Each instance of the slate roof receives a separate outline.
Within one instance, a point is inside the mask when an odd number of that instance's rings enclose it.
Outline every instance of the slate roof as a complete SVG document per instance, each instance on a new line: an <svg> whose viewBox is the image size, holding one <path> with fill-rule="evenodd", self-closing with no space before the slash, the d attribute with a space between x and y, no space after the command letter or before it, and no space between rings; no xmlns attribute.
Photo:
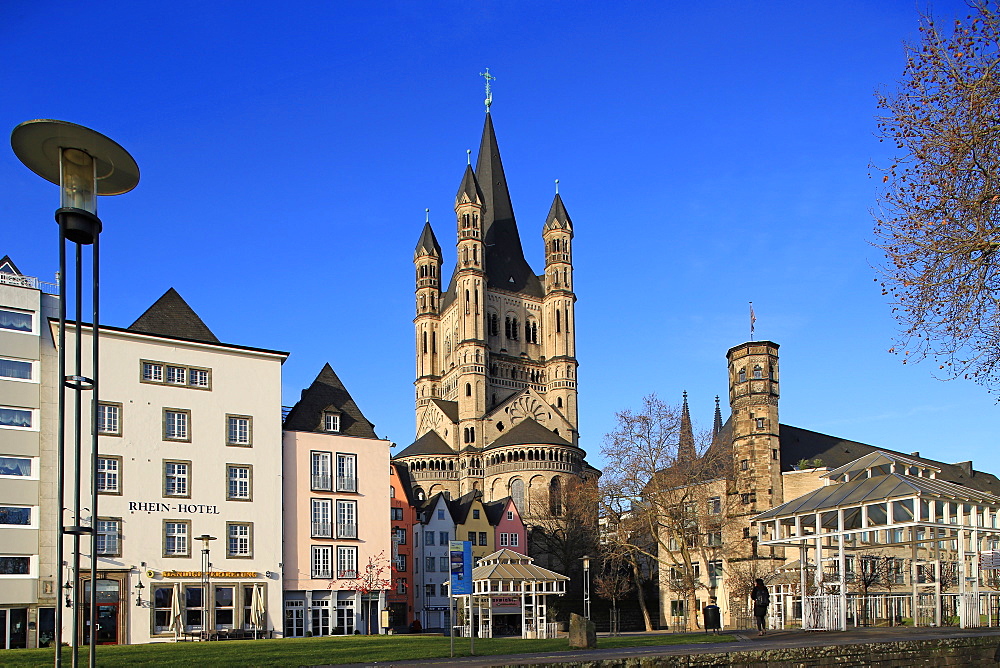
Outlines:
<svg viewBox="0 0 1000 668"><path fill-rule="evenodd" d="M399 459L412 456L423 455L452 455L457 454L451 448L434 430L430 430L402 451L394 456L393 459Z"/></svg>
<svg viewBox="0 0 1000 668"><path fill-rule="evenodd" d="M456 195L456 202L460 201L463 194L467 195L470 201L474 203L483 201L483 195L471 166L469 164L466 169L459 189Z"/></svg>
<svg viewBox="0 0 1000 668"><path fill-rule="evenodd" d="M300 399L291 409L284 421L283 428L289 431L324 432L324 413L330 411L340 412L340 435L377 439L373 424L366 419L328 362L320 372L309 388L302 391Z"/></svg>
<svg viewBox="0 0 1000 668"><path fill-rule="evenodd" d="M476 500L481 500L482 494L481 490L473 490L463 495L457 499L447 501L452 516L456 524L460 525L465 523Z"/></svg>
<svg viewBox="0 0 1000 668"><path fill-rule="evenodd" d="M545 224L543 229L548 230L562 227L572 232L572 222L567 212L560 194L556 193L548 214L545 220ZM556 221L562 225L553 224Z"/></svg>
<svg viewBox="0 0 1000 668"><path fill-rule="evenodd" d="M438 406L449 420L454 423L459 422L459 415L458 402L439 399L431 399L431 402Z"/></svg>
<svg viewBox="0 0 1000 668"><path fill-rule="evenodd" d="M524 418L515 426L504 432L483 450L487 450L498 447L516 445L559 445L572 447L571 443L531 418Z"/></svg>
<svg viewBox="0 0 1000 668"><path fill-rule="evenodd" d="M483 506L485 510L489 524L493 526L498 525L508 504L511 500L510 496L490 502L484 502Z"/></svg>
<svg viewBox="0 0 1000 668"><path fill-rule="evenodd" d="M413 483L407 467L401 463L390 462L390 464L395 470L406 498L407 503L412 506L416 506L418 503L413 496Z"/></svg>
<svg viewBox="0 0 1000 668"><path fill-rule="evenodd" d="M537 277L532 271L524 257L491 116L487 113L475 173L483 198L484 205L483 224L485 248L485 266L488 287L492 287L539 297L544 296L544 291Z"/></svg>
<svg viewBox="0 0 1000 668"><path fill-rule="evenodd" d="M220 343L218 339L173 287L171 287L133 323L127 329L135 332L201 342Z"/></svg>
<svg viewBox="0 0 1000 668"><path fill-rule="evenodd" d="M414 259L423 255L434 255L440 258L442 254L441 248L437 241L429 222L426 222L415 249L414 254Z"/></svg>
<svg viewBox="0 0 1000 668"><path fill-rule="evenodd" d="M930 459L922 458L915 454L902 453L783 424L780 424L779 431L781 458L781 471L790 471L802 459L820 459L823 465L834 469L844 466L861 457L880 450L893 454L899 454L916 461L940 469L939 478L995 495L1000 496L1000 480L994 475L972 469L971 463L949 464Z"/></svg>

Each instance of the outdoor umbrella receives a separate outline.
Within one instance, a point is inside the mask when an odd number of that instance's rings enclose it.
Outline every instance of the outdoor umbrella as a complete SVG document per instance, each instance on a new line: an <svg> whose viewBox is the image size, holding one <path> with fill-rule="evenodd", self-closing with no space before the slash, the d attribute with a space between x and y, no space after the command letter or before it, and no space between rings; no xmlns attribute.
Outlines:
<svg viewBox="0 0 1000 668"><path fill-rule="evenodd" d="M183 629L181 622L180 599L181 592L179 583L175 583L172 594L171 615L171 623L169 628L175 632L175 640Z"/></svg>
<svg viewBox="0 0 1000 668"><path fill-rule="evenodd" d="M263 587L260 585L256 585L253 590L251 609L252 615L252 620L256 630L258 631L263 628L265 617L265 605L263 593Z"/></svg>

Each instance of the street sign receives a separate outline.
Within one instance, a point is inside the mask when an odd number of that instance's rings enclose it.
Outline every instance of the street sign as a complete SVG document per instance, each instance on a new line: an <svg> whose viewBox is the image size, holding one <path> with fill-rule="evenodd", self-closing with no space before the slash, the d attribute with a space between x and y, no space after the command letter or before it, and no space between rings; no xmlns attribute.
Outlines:
<svg viewBox="0 0 1000 668"><path fill-rule="evenodd" d="M449 541L450 559L450 596L472 595L473 591L472 574L472 562L471 541Z"/></svg>

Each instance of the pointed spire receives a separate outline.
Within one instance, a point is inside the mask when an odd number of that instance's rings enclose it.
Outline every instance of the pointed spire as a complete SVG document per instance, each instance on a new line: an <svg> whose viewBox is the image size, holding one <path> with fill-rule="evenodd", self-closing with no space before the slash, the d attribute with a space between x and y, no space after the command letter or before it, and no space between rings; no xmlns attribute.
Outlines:
<svg viewBox="0 0 1000 668"><path fill-rule="evenodd" d="M722 420L719 395L716 395L715 400L715 409L713 427L713 441L718 436L722 429Z"/></svg>
<svg viewBox="0 0 1000 668"><path fill-rule="evenodd" d="M463 195L468 196L469 201L475 203L482 203L483 199L483 194L470 164L466 169L459 189L456 198L456 206L461 203Z"/></svg>
<svg viewBox="0 0 1000 668"><path fill-rule="evenodd" d="M572 222L567 212L561 197L557 192L555 196L546 219L543 231L547 231L553 229L566 229L572 234Z"/></svg>
<svg viewBox="0 0 1000 668"><path fill-rule="evenodd" d="M483 225L487 252L485 265L489 286L515 292L526 292L542 296L541 286L524 257L492 120L492 116L487 114L475 172L483 197L484 210Z"/></svg>
<svg viewBox="0 0 1000 668"><path fill-rule="evenodd" d="M682 411L678 449L678 453L677 457L679 461L693 461L696 457L692 424L690 416L686 390L683 395Z"/></svg>
<svg viewBox="0 0 1000 668"><path fill-rule="evenodd" d="M441 248L437 241L429 221L429 213L428 219L424 226L414 252L414 259L424 255L430 255L438 258L442 258Z"/></svg>

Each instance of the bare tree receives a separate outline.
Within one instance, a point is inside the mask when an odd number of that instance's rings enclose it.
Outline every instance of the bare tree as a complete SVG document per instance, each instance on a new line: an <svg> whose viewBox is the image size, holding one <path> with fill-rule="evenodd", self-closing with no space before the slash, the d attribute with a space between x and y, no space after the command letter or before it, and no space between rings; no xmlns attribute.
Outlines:
<svg viewBox="0 0 1000 668"><path fill-rule="evenodd" d="M876 168L883 175L878 207L874 210L876 243L885 252L887 261L881 269L883 293L891 296L893 312L902 329L892 351L905 356L903 361L935 358L942 378L966 377L993 391L1000 389L1000 221L1000 20L990 0L971 0L972 14L945 29L928 15L921 15L920 43L907 45L905 69L895 91L878 93L880 140L894 144L897 154L892 164Z"/></svg>
<svg viewBox="0 0 1000 668"><path fill-rule="evenodd" d="M631 569L620 555L604 553L602 561L602 572L594 581L595 593L602 598L612 602L612 607L610 623L610 632L613 636L619 634L619 620L618 601L622 599L636 587L632 577Z"/></svg>
<svg viewBox="0 0 1000 668"><path fill-rule="evenodd" d="M561 573L570 573L582 568L580 560L584 555L596 555L598 548L598 488L596 480L574 476L566 476L563 481L558 502L554 504L550 498L530 498L527 510L523 518L531 533L529 544L532 556L545 565Z"/></svg>
<svg viewBox="0 0 1000 668"><path fill-rule="evenodd" d="M682 429L681 411L650 395L643 400L642 411L619 411L615 430L606 435L602 452L607 462L602 479L602 513L612 530L601 538L617 542L619 551L643 556L655 561L659 567L662 587L665 576L669 590L681 599L688 629L697 629L696 595L711 586L699 570L722 558L722 537L728 517L725 479L730 469L730 452L728 448L710 449L708 437L695 438L689 430Z"/></svg>
<svg viewBox="0 0 1000 668"><path fill-rule="evenodd" d="M372 634L373 624L376 632L375 617L379 593L389 588L391 584L391 568L389 560L383 551L377 555L369 557L367 565L351 583L351 587L361 594L363 609L363 617L366 621L366 629L368 634Z"/></svg>

